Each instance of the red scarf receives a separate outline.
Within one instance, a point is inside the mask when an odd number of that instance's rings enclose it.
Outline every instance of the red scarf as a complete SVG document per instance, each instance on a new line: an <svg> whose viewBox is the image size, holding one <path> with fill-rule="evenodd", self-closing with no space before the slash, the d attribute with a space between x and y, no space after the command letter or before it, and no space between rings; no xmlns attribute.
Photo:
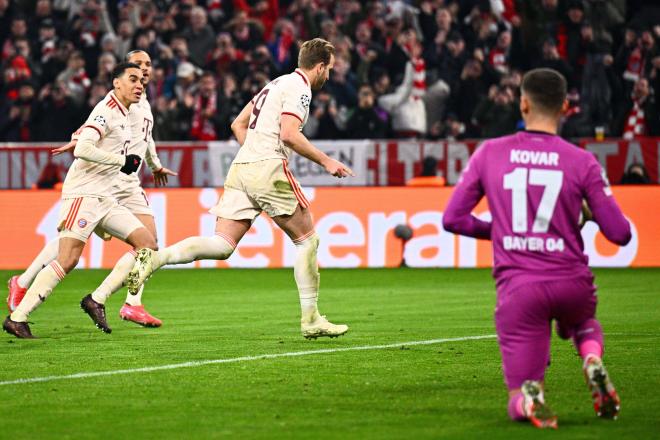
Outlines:
<svg viewBox="0 0 660 440"><path fill-rule="evenodd" d="M216 112L216 94L212 93L210 97L205 98L201 94L196 97L194 108L194 113L191 130L191 136L196 139L205 141L210 140L216 140L217 138L215 129L213 123L203 116L202 113L205 110L209 110L214 113Z"/></svg>
<svg viewBox="0 0 660 440"><path fill-rule="evenodd" d="M624 139L631 139L640 137L646 135L646 125L644 112L638 99L633 98L633 106L628 115L625 125L623 136Z"/></svg>

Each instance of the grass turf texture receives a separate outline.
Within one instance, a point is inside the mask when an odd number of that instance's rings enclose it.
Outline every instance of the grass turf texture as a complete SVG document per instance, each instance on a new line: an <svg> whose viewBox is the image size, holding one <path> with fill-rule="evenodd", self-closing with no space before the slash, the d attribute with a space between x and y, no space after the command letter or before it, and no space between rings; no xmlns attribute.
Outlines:
<svg viewBox="0 0 660 440"><path fill-rule="evenodd" d="M568 342L553 338L552 363L547 372L546 399L559 416L559 433L539 431L526 424L509 422L506 415L507 396L501 373L499 352L495 338L365 351L350 351L248 361L151 372L0 386L4 425L0 438L377 438L536 438L652 438L660 427L655 409L660 403L660 378L655 372L660 356L660 296L658 292L660 269L640 270L596 270L600 301L598 315L606 333L606 363L623 401L620 419L614 422L596 419L581 372L581 362ZM31 318L33 333L41 339L28 341L0 335L0 381L95 371L117 370L213 359L493 334L494 287L488 270L322 270L320 309L333 322L350 324L349 334L338 339L303 340L299 331L299 307L291 270L164 270L148 282L144 297L150 311L165 321L161 329L146 329L119 319L118 312L126 291L115 294L106 305L113 334L102 334L78 307L79 300L101 282L107 271L74 271ZM0 276L7 280L12 272L4 272Z"/></svg>

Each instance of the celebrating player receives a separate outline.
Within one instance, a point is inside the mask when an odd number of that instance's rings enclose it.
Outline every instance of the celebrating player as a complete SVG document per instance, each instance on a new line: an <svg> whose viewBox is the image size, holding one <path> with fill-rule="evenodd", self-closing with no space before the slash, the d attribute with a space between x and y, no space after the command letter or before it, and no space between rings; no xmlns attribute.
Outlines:
<svg viewBox="0 0 660 440"><path fill-rule="evenodd" d="M544 402L543 381L550 354L551 320L555 318L559 336L565 339L571 338L584 362L583 368L597 415L604 418L616 418L619 410L619 399L602 362L603 334L600 323L595 319L597 299L592 274L588 267L578 224L584 198L600 228L609 241L625 246L631 238L630 226L617 205L599 164L591 153L576 147L557 136L557 126L566 102L566 80L552 69L535 69L523 77L520 107L527 130L513 135L487 141L476 151L462 175L444 214L443 225L448 231L477 238L492 239L497 296L495 321L503 362L503 370L509 393L508 413L513 420L529 420L537 427L557 427L557 418ZM494 220L487 222L470 215L472 210L485 194Z"/></svg>
<svg viewBox="0 0 660 440"><path fill-rule="evenodd" d="M270 82L244 108L232 124L232 129L241 147L231 166L226 179L223 195L217 206L210 211L217 215L215 237L191 237L157 252L143 250L138 253L138 259L127 280L129 292L136 292L150 274L165 264L180 264L202 259L226 260L232 253L257 216L264 210L292 240L296 247L294 274L299 293L302 312L301 328L304 338L316 338L322 336L336 337L347 332L349 326L332 324L319 314L317 307L319 280L317 261L318 237L314 229L308 201L286 165L291 149L324 167L327 172L340 178L354 174L343 164L329 157L311 144L301 132L301 128L307 119L312 89L319 90L327 80L334 63L334 47L327 41L317 38L304 43L300 50L298 62L299 68Z"/></svg>
<svg viewBox="0 0 660 440"><path fill-rule="evenodd" d="M167 184L167 176L177 174L162 166L157 156L154 142L152 137L153 117L146 93L142 93L140 101L130 106L128 113L131 131L131 143L127 151L145 159L151 170L157 185ZM118 173L111 191L120 205L125 207L139 219L155 239L157 235L152 209L149 205L137 173L130 174ZM48 243L23 274L12 277L9 281L9 293L7 301L10 312L14 311L24 296L31 283L38 272L57 257L60 236ZM121 287L126 276L135 263L135 251L131 250L121 257L110 274L92 294L92 298L99 303L104 304L109 296ZM150 314L141 303L142 289L135 295L128 295L120 311L120 317L144 326L159 327L163 322ZM150 56L145 51L137 50L126 54L126 61L138 65L142 72L142 84L146 87L151 76L152 68ZM53 150L54 155L73 149L76 145L82 126L72 137L72 141L62 147ZM109 239L111 236L103 231L96 230L102 238Z"/></svg>
<svg viewBox="0 0 660 440"><path fill-rule="evenodd" d="M60 237L57 258L41 269L21 302L2 325L4 330L20 338L33 338L27 322L28 316L47 298L58 283L75 267L91 233L99 226L104 230L128 243L137 250L157 247L154 237L134 215L124 206L120 206L112 193L118 172L130 174L138 170L141 160L138 155L127 153L131 143L131 128L128 114L130 106L139 102L144 92L141 69L138 65L130 63L120 63L113 72L113 89L92 111L81 131L74 152L75 159L68 172L62 190L62 203L58 225ZM104 305L94 300L91 294L84 297L80 304L83 309L103 331L111 332L106 323Z"/></svg>

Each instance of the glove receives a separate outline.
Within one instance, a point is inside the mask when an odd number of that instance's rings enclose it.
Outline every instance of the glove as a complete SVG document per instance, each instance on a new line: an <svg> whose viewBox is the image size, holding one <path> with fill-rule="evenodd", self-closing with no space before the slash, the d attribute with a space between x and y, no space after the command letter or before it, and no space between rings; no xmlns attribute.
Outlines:
<svg viewBox="0 0 660 440"><path fill-rule="evenodd" d="M140 165L141 161L140 156L134 154L126 155L124 167L121 167L120 171L128 175L137 171Z"/></svg>

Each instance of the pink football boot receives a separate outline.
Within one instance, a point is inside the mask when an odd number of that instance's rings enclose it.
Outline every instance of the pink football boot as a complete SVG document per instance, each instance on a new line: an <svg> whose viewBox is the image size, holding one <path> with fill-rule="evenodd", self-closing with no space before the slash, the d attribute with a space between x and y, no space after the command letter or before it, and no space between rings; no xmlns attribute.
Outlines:
<svg viewBox="0 0 660 440"><path fill-rule="evenodd" d="M120 315L121 319L134 322L145 327L159 327L162 325L162 321L152 316L149 312L145 310L144 305L135 306L125 303L122 307L120 311Z"/></svg>
<svg viewBox="0 0 660 440"><path fill-rule="evenodd" d="M15 276L11 277L8 283L9 294L7 298L7 305L10 312L14 312L17 307L20 303L24 297L28 289L19 286L18 281L19 276Z"/></svg>

